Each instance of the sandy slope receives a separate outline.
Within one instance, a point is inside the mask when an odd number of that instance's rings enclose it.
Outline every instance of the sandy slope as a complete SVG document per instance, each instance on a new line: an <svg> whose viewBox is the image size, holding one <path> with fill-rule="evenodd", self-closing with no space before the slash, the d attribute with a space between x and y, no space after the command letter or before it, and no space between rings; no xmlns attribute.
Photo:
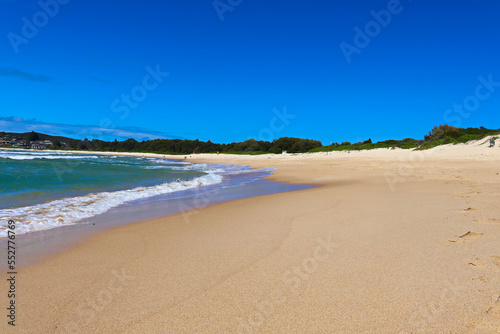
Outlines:
<svg viewBox="0 0 500 334"><path fill-rule="evenodd" d="M112 229L93 237L72 249L19 272L17 285L18 317L16 331L26 333L76 332L132 333L499 333L500 326L500 147L488 148L479 143L447 146L423 152L388 150L330 154L242 156L214 155L197 155L187 159L194 162L247 164L256 167L279 167L271 178L281 181L323 185L317 188L232 201L186 213ZM6 294L2 292L1 305L7 305ZM10 330L3 319L0 331Z"/></svg>

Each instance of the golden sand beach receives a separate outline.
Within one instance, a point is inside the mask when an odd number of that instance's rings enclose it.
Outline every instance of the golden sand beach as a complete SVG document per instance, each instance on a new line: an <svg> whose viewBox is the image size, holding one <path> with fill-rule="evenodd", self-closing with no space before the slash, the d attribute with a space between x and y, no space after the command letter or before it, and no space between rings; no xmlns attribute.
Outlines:
<svg viewBox="0 0 500 334"><path fill-rule="evenodd" d="M283 182L319 185L315 188L231 201L159 219L113 228L86 239L69 250L51 256L38 263L18 270L17 326L13 328L2 321L0 332L37 333L500 333L500 147L488 148L484 140L463 145L448 145L425 151L379 150L356 152L248 156L203 154L187 157L190 162L250 165L255 168L277 167L270 179ZM2 308L6 303L6 295L2 292Z"/></svg>

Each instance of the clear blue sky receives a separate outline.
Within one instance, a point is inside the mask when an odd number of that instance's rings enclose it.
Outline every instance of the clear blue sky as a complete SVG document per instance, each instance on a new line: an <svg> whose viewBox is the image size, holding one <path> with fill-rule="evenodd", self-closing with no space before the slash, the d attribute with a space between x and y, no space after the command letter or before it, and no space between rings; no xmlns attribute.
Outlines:
<svg viewBox="0 0 500 334"><path fill-rule="evenodd" d="M227 142L287 136L317 139L323 142L396 139L408 137L420 138L435 125L446 123L468 127L500 128L500 2L496 0L463 1L405 0L398 1L358 0L219 0L215 9L213 0L147 0L143 1L47 0L45 7L32 0L0 0L0 82L2 94L0 101L0 131L36 131L82 138L184 138ZM356 37L355 27L370 35ZM467 109L453 109L454 104L465 104ZM162 75L147 76L158 68ZM372 11L381 14L377 24ZM290 116L283 118L284 107Z"/></svg>

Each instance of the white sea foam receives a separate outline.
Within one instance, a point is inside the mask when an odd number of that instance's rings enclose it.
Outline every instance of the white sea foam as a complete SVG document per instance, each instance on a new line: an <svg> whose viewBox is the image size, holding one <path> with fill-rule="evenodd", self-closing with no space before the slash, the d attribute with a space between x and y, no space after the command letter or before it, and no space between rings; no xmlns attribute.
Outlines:
<svg viewBox="0 0 500 334"><path fill-rule="evenodd" d="M97 156L69 156L63 157L55 155L53 156L48 155L46 156L23 155L14 155L10 156L6 155L1 155L0 158L6 158L16 160L23 160L44 159L51 159L49 160L58 159L94 159L99 157Z"/></svg>
<svg viewBox="0 0 500 334"><path fill-rule="evenodd" d="M137 167L148 169L161 169L181 171L198 171L206 174L189 181L173 181L150 187L140 187L112 192L103 192L93 193L83 196L64 198L30 206L4 209L0 210L0 238L7 236L7 221L13 219L16 223L16 234L22 234L75 224L83 219L92 217L106 212L113 208L138 200L180 191L218 184L224 186L223 179L227 176L241 174L256 173L256 179L263 172L269 172L271 169L257 171L247 167L232 165L219 165L193 164L189 162L180 160L169 160L149 157L136 159L153 162L154 166L138 164ZM87 159L106 158L93 155L77 154L61 152L48 152L0 151L0 158L18 160L49 159ZM108 158L117 158L120 156L108 156ZM254 178L249 176L249 180Z"/></svg>
<svg viewBox="0 0 500 334"><path fill-rule="evenodd" d="M22 160L45 159L95 159L100 157L94 155L77 155L69 153L42 152L32 152L20 154L16 151L11 152L0 151L0 158L16 160Z"/></svg>
<svg viewBox="0 0 500 334"><path fill-rule="evenodd" d="M92 217L129 202L159 195L216 184L222 182L223 176L212 171L207 174L189 181L178 181L166 183L150 187L141 187L113 192L107 192L93 193L83 196L56 200L32 206L0 210L0 221L2 225L0 232L0 238L7 236L7 220L14 220L16 223L16 235L37 231L45 230L67 225L71 225L85 218Z"/></svg>

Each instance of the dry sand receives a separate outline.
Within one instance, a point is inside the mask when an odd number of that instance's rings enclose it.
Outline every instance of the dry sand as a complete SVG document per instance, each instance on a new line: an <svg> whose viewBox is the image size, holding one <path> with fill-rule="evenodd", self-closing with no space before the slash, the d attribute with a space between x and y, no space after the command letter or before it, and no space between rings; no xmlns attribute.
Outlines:
<svg viewBox="0 0 500 334"><path fill-rule="evenodd" d="M422 152L394 150L326 154L243 156L219 155L194 155L187 160L195 162L243 164L255 167L279 167L271 178L278 181L322 185L316 188L231 201L187 213L115 228L91 237L68 251L52 256L40 263L19 270L17 281L17 318L15 331L8 324L4 314L0 332L39 333L382 333L499 333L500 326L500 147L487 148L483 141L464 145L448 146ZM3 284L0 301L5 314L7 284Z"/></svg>

